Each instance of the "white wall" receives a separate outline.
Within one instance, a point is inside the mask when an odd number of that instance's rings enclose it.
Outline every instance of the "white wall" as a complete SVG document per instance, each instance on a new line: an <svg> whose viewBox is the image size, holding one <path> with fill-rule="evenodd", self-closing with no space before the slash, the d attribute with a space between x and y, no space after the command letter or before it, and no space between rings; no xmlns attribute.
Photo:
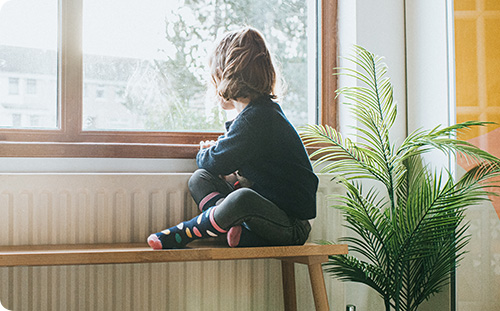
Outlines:
<svg viewBox="0 0 500 311"><path fill-rule="evenodd" d="M388 74L394 86L394 98L398 105L398 117L394 127L400 129L392 138L398 140L406 137L406 122L405 43L404 20L404 1L386 0L339 0L339 56L347 56L351 54L353 44L359 45L380 56L384 57L389 70ZM340 105L340 128L345 133L350 131L346 126L353 123L345 107ZM353 85L354 80L340 76L339 81L339 86ZM340 59L340 66L349 66L350 64Z"/></svg>
<svg viewBox="0 0 500 311"><path fill-rule="evenodd" d="M412 131L422 127L429 129L439 125L447 126L455 123L454 51L453 32L453 16L452 1L448 0L437 1L433 0L413 0L407 2L406 18L407 34L407 46L408 116L408 130ZM440 167L447 167L451 165L448 158L437 152L430 154L427 158L431 158L434 165Z"/></svg>

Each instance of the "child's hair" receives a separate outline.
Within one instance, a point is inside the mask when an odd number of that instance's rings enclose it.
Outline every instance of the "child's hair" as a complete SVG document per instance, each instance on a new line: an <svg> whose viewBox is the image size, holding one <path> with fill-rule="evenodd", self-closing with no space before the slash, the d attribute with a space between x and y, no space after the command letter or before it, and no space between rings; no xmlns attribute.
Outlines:
<svg viewBox="0 0 500 311"><path fill-rule="evenodd" d="M230 100L242 97L252 99L265 95L276 99L275 89L277 76L270 53L267 47L264 39L260 32L250 27L247 27L240 30L227 33L218 44L210 59L211 77L216 90L216 94L225 100Z"/></svg>

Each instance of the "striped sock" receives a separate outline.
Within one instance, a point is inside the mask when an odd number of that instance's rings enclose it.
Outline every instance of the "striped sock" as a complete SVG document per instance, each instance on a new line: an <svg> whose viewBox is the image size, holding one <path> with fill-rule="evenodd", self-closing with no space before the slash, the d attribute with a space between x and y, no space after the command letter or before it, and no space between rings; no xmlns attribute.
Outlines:
<svg viewBox="0 0 500 311"><path fill-rule="evenodd" d="M199 204L199 210L202 212L206 210L210 207L217 205L217 202L225 197L218 192L213 192L209 194L202 199Z"/></svg>
<svg viewBox="0 0 500 311"><path fill-rule="evenodd" d="M219 227L215 221L213 216L216 206L210 208L198 216L188 221L183 222L175 226L154 234L151 234L148 238L148 244L154 249L163 249L182 248L190 242L197 239L205 238L216 237L227 232L227 231Z"/></svg>

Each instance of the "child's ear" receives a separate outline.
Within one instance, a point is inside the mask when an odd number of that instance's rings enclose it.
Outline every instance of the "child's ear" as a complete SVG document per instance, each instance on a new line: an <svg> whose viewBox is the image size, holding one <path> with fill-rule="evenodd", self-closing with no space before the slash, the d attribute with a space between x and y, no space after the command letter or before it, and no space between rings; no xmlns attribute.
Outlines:
<svg viewBox="0 0 500 311"><path fill-rule="evenodd" d="M234 104L232 100L229 100L229 101L222 98L220 98L220 105L223 110L231 110L235 109L235 108Z"/></svg>

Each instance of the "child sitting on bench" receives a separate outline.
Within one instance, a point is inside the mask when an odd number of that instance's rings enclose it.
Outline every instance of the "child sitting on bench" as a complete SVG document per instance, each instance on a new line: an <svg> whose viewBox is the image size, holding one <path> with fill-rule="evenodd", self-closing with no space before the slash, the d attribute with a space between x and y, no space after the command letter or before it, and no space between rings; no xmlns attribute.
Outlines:
<svg viewBox="0 0 500 311"><path fill-rule="evenodd" d="M319 180L314 173L306 151L298 134L276 102L275 88L277 77L270 53L263 37L257 30L249 27L226 34L218 44L210 60L211 76L221 107L226 110L235 109L238 114L234 120L226 123L226 132L215 141L202 141L196 159L199 168L189 180L189 189L201 212L199 216L149 236L148 243L154 249L182 248L193 240L227 234L228 245L232 247L302 245L307 240L311 227L308 221L316 216L316 193Z"/></svg>

